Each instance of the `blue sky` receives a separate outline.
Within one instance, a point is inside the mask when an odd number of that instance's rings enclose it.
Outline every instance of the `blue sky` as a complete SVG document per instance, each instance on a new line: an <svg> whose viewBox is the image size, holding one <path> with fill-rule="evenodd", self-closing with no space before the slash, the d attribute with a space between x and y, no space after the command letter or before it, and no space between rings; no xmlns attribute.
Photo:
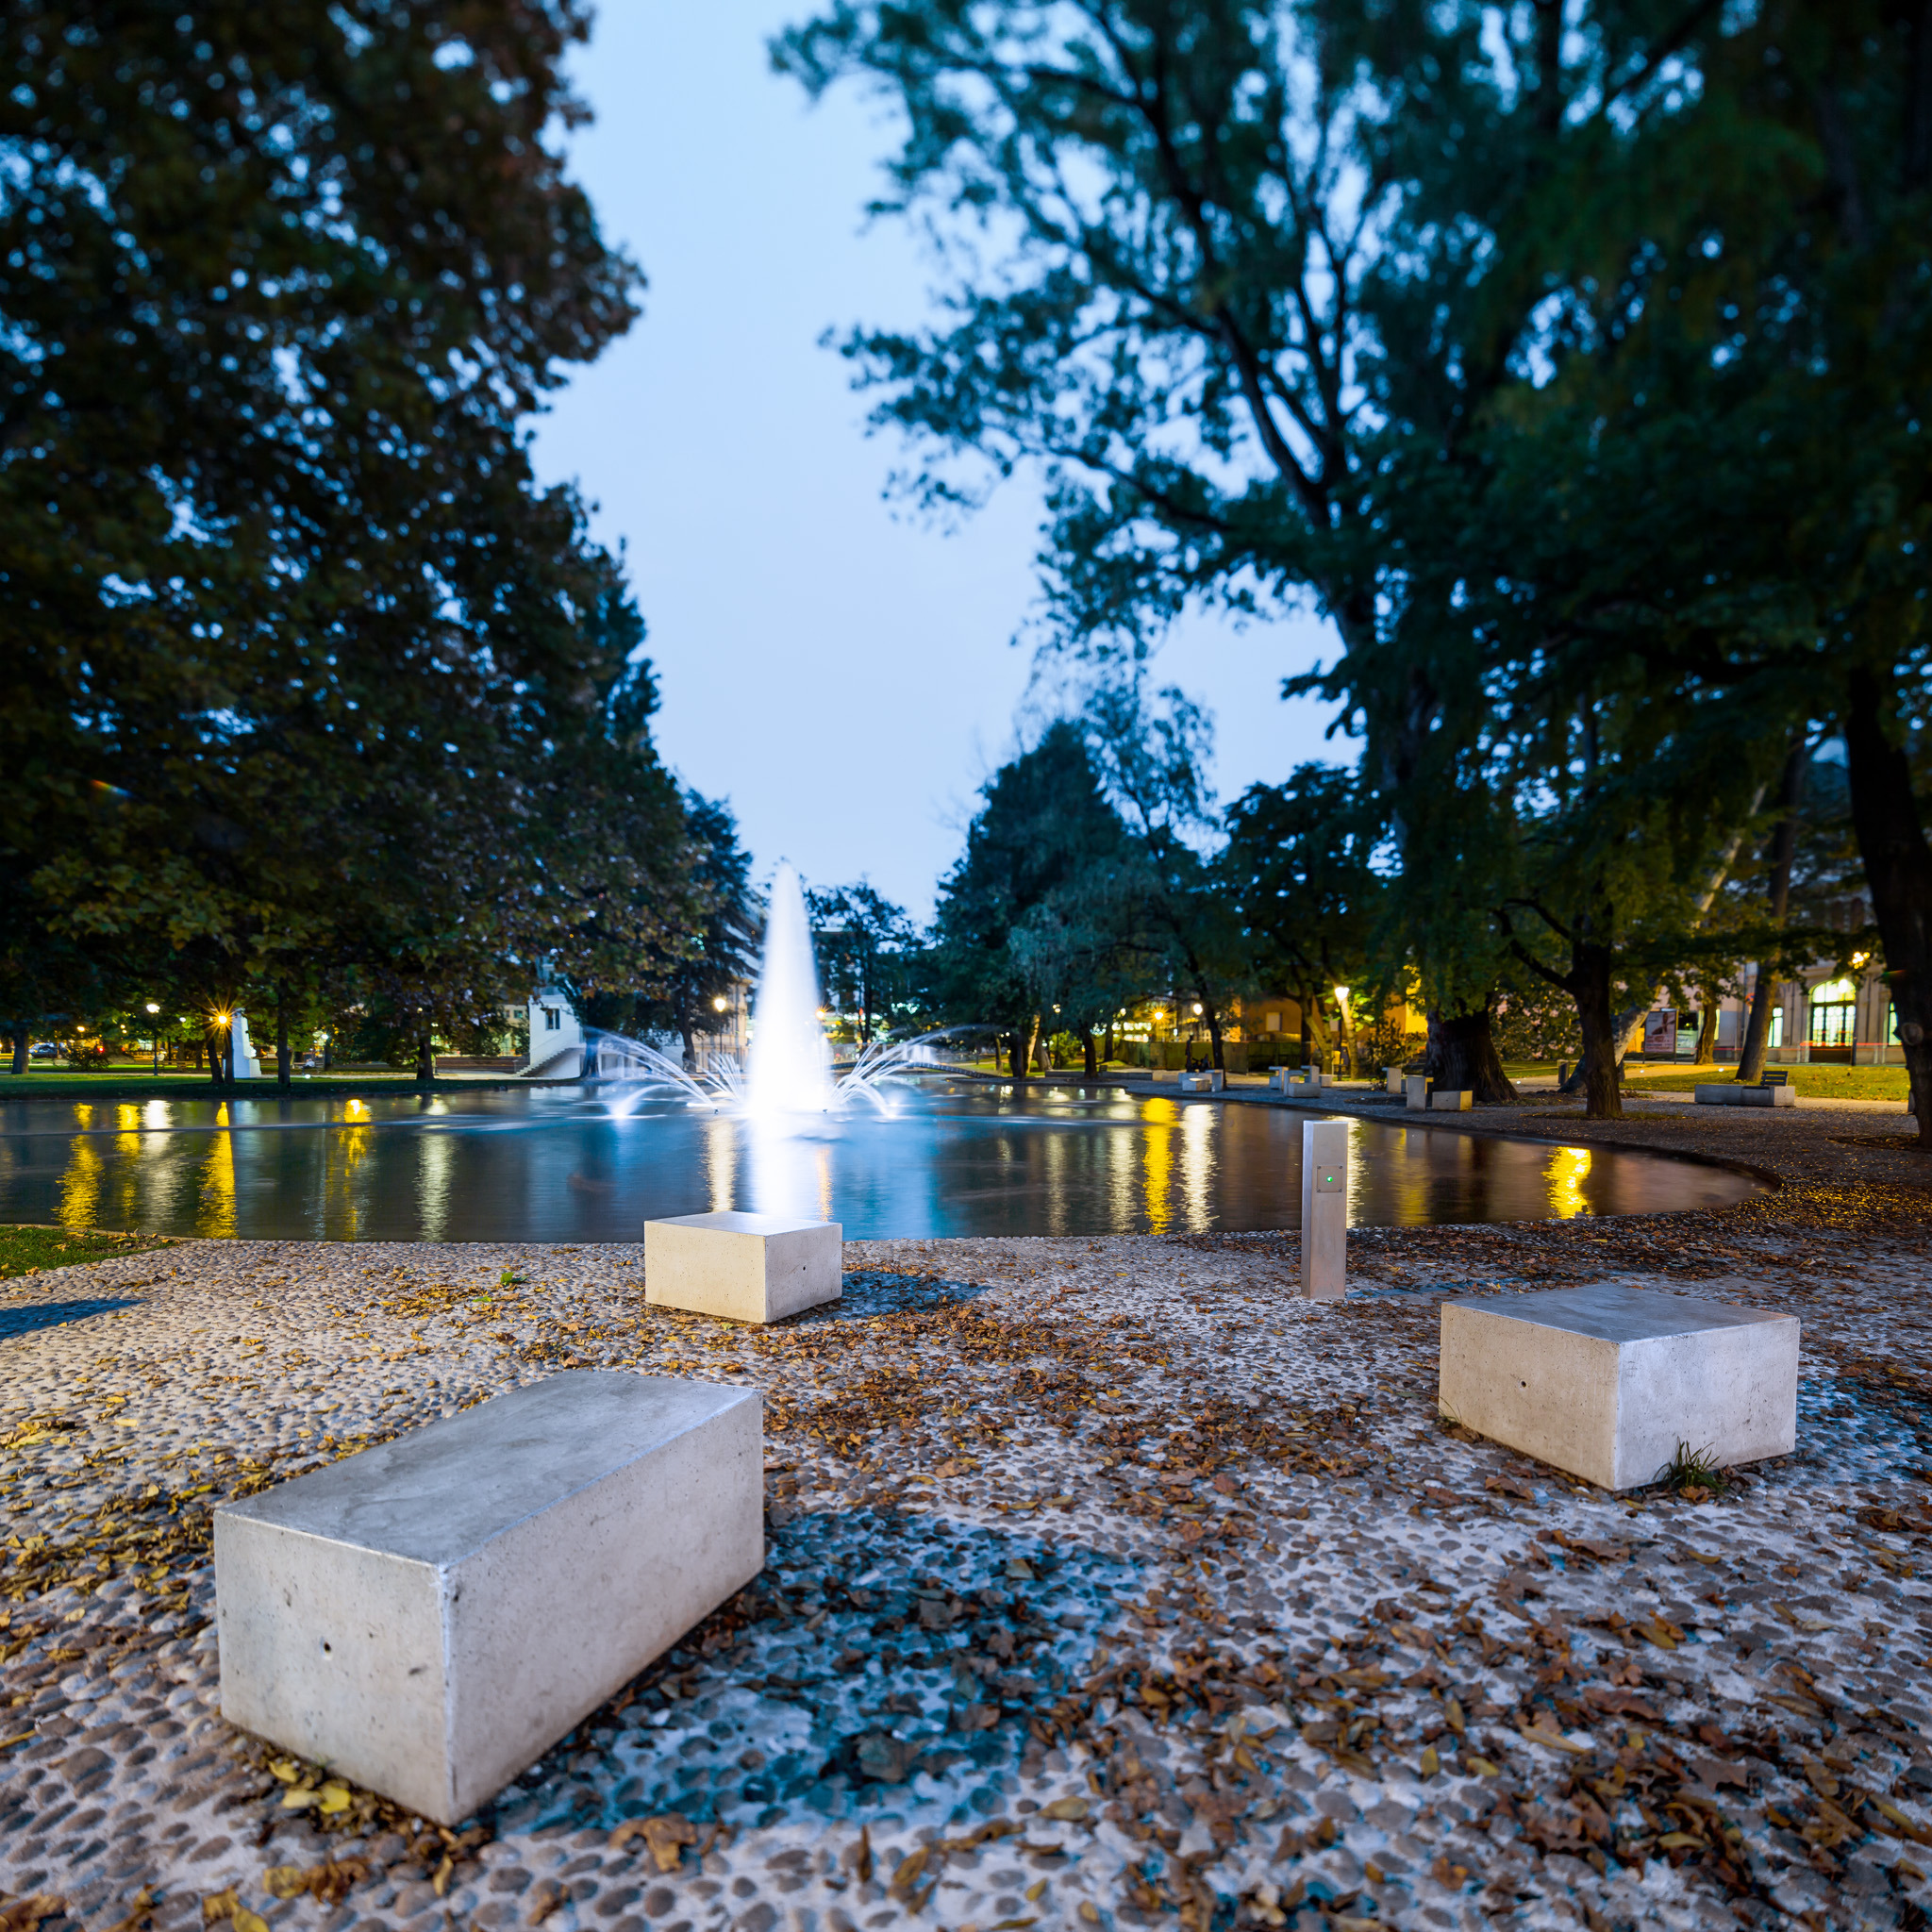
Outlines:
<svg viewBox="0 0 1932 1932"><path fill-rule="evenodd" d="M875 108L849 94L813 108L770 70L764 42L802 7L754 0L694 8L653 0L607 0L575 72L597 120L574 139L574 172L592 195L605 229L641 262L649 279L641 321L595 365L578 374L536 429L540 474L579 479L606 543L623 542L660 680L659 747L686 782L731 800L761 874L787 857L815 884L861 876L924 918L937 879L956 858L978 785L1017 747L1015 719L1032 670L1027 649L1011 644L1033 602L1038 487L1017 482L950 534L883 495L906 451L890 436L869 437L843 362L819 340L856 322L908 325L924 314L929 277L908 233L892 225L865 228L860 212L891 138ZM1204 618L1164 648L1157 671L1213 709L1218 739L1214 778L1223 798L1343 748L1322 740L1324 711L1278 700L1280 678L1309 664L1327 641L1314 620L1242 631Z"/></svg>

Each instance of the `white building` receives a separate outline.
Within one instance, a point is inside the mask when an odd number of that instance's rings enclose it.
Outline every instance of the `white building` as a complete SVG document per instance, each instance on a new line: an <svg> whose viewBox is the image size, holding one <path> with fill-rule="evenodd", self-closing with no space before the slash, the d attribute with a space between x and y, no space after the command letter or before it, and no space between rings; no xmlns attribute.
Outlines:
<svg viewBox="0 0 1932 1932"><path fill-rule="evenodd" d="M579 1020L566 994L554 986L542 985L532 993L528 1003L529 1051L519 1076L546 1079L577 1079L584 1073L584 1037Z"/></svg>

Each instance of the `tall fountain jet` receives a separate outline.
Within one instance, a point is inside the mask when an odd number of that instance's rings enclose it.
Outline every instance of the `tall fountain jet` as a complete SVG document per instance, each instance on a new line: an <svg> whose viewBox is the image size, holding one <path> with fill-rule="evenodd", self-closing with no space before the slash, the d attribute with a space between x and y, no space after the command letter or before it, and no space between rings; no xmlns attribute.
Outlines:
<svg viewBox="0 0 1932 1932"><path fill-rule="evenodd" d="M755 1117L835 1111L842 1105L831 1074L830 1054L819 1012L820 999L814 953L802 887L794 867L781 861L772 885L763 954L755 1004L745 1087L747 1111Z"/></svg>

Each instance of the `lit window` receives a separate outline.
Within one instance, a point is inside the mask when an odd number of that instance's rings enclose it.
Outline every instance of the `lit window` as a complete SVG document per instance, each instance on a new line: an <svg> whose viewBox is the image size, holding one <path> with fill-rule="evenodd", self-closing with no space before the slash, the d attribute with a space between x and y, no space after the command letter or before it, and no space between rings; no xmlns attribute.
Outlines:
<svg viewBox="0 0 1932 1932"><path fill-rule="evenodd" d="M1842 978L1824 983L1814 989L1810 997L1808 1041L1812 1045L1835 1048L1852 1046L1856 1040L1856 985L1850 978Z"/></svg>

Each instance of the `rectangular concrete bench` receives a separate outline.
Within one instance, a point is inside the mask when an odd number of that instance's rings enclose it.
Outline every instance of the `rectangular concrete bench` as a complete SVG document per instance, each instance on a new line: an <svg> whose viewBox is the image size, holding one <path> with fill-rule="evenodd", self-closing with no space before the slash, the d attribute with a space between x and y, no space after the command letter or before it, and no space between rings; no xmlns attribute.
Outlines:
<svg viewBox="0 0 1932 1932"><path fill-rule="evenodd" d="M1224 1084L1224 1074L1219 1070L1210 1070L1206 1072L1191 1074L1183 1073L1179 1077L1179 1091L1186 1092L1206 1092L1223 1091Z"/></svg>
<svg viewBox="0 0 1932 1932"><path fill-rule="evenodd" d="M1730 1083L1700 1084L1694 1088L1694 1104L1791 1108L1797 1104L1796 1090L1786 1084L1772 1086L1749 1086Z"/></svg>
<svg viewBox="0 0 1932 1932"><path fill-rule="evenodd" d="M1406 1075L1403 1069L1396 1067L1385 1069L1385 1091L1388 1095L1399 1097L1404 1094Z"/></svg>
<svg viewBox="0 0 1932 1932"><path fill-rule="evenodd" d="M1428 1104L1429 1081L1425 1075L1407 1075L1404 1077L1403 1090L1407 1110L1426 1110Z"/></svg>
<svg viewBox="0 0 1932 1932"><path fill-rule="evenodd" d="M226 1720L446 1825L462 1821L763 1568L762 1404L755 1390L590 1370L556 1374L215 1512L214 1543L222 1707Z"/></svg>
<svg viewBox="0 0 1932 1932"><path fill-rule="evenodd" d="M1616 1283L1526 1295L1501 1295L1447 1302L1441 1307L1439 1396L1441 1412L1478 1433L1614 1491L1655 1481L1682 1443L1728 1466L1788 1453L1795 1446L1799 1324L1796 1318Z"/></svg>
<svg viewBox="0 0 1932 1932"><path fill-rule="evenodd" d="M646 1222L644 1230L647 1303L745 1323L771 1324L841 1298L842 1279L842 1226L839 1224L746 1212L725 1211Z"/></svg>
<svg viewBox="0 0 1932 1932"><path fill-rule="evenodd" d="M1429 1094L1429 1106L1431 1110L1463 1111L1473 1109L1473 1091L1469 1090L1436 1090Z"/></svg>

